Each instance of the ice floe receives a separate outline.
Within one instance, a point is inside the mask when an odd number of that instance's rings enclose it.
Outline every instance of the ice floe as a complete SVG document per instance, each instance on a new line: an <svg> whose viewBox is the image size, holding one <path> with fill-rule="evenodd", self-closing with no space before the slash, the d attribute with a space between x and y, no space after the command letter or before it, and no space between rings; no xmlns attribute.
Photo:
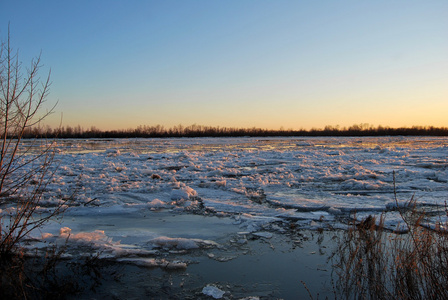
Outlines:
<svg viewBox="0 0 448 300"><path fill-rule="evenodd" d="M322 228L342 228L344 223L355 214L359 217L386 213L386 226L394 230L405 231L397 211L406 207L413 196L417 206L430 210L433 217L427 220L428 228L442 228L438 219L443 214L448 193L448 138L427 137L283 138L245 138L116 139L106 140L58 140L57 167L52 182L47 186L38 213L45 213L66 200L69 207L59 227L50 226L42 229L43 239L67 238L71 243L84 244L89 243L118 256L126 253L157 250L186 251L216 247L218 236L200 236L203 228L197 227L193 233L189 223L176 228L170 227L171 215L192 214L206 217L213 216L229 220L239 229L256 235L275 232L282 233L291 225L309 229ZM14 207L2 206L0 216L6 216L14 212ZM140 264L157 264L157 261L149 260ZM170 232L160 232L160 228L170 228ZM217 226L206 222L204 226ZM126 235L123 228L126 224Z"/></svg>

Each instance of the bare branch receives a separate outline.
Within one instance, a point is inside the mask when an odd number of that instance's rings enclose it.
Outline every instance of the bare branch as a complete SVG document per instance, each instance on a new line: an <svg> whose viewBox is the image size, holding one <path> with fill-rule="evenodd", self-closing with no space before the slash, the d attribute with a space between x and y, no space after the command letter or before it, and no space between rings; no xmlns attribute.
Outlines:
<svg viewBox="0 0 448 300"><path fill-rule="evenodd" d="M43 196L43 192L53 177L55 169L51 169L55 154L53 143L47 144L36 152L27 149L23 150L22 139L27 129L38 124L54 111L55 106L40 116L38 116L49 93L51 71L42 83L39 74L41 67L41 54L32 60L30 66L22 74L22 66L19 60L19 52L12 50L9 27L7 41L1 44L0 53L0 184L0 205L14 205L14 209L7 220L9 226L4 226L4 220L0 216L0 255L11 251L18 247L22 239L31 231L39 227L62 211L65 206L60 205L46 216L36 216L35 212Z"/></svg>

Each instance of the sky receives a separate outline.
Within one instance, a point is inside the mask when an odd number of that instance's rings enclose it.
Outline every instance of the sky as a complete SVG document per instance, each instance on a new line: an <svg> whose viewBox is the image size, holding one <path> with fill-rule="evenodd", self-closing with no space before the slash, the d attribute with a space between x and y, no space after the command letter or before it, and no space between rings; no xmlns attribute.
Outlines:
<svg viewBox="0 0 448 300"><path fill-rule="evenodd" d="M414 125L448 127L448 1L344 1L225 0L103 1L69 1L1 0L0 5L0 38L5 41L9 26L12 46L17 50L24 67L40 53L43 66L40 74L45 78L50 70L52 83L45 110L57 102L55 113L44 122L51 126L70 126L95 127L102 130L135 128L140 125L186 126L194 124L225 127L257 127L269 129L301 129L322 128L327 125L343 127L362 123L394 127Z"/></svg>

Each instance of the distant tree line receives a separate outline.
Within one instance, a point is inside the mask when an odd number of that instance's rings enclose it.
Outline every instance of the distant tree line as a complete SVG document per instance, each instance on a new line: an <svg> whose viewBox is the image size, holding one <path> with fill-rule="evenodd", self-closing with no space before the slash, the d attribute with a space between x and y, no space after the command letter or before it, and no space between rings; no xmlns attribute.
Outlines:
<svg viewBox="0 0 448 300"><path fill-rule="evenodd" d="M247 136L256 137L279 136L302 136L306 137L327 136L416 136L448 136L448 127L418 126L393 128L386 126L379 126L375 127L365 123L353 125L349 127L330 126L326 126L322 129L313 128L308 130L304 129L297 130L289 129L282 129L276 130L257 128L256 127L248 128L220 127L206 126L194 124L189 126L178 125L173 127L167 128L161 125L150 126L144 125L133 129L115 130L109 130L103 131L93 126L86 130L80 126L73 127L69 126L53 129L49 126L28 128L23 137L32 138L38 137L45 138L121 138L155 138L178 137L238 137Z"/></svg>

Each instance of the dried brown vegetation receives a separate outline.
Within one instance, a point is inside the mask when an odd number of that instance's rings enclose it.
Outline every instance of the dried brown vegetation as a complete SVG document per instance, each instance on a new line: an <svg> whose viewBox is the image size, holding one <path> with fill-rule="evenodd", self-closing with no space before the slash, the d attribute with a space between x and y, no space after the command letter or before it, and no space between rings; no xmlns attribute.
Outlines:
<svg viewBox="0 0 448 300"><path fill-rule="evenodd" d="M447 221L441 221L433 229L425 225L426 212L417 208L415 200L411 199L406 207L397 208L403 223L409 230L405 233L397 233L384 229L384 214L378 220L373 217L368 218L359 223L354 224L344 233L339 241L337 250L332 258L335 263L336 282L335 286L337 294L343 298L354 299L448 299L448 242ZM395 195L395 201L398 201Z"/></svg>

